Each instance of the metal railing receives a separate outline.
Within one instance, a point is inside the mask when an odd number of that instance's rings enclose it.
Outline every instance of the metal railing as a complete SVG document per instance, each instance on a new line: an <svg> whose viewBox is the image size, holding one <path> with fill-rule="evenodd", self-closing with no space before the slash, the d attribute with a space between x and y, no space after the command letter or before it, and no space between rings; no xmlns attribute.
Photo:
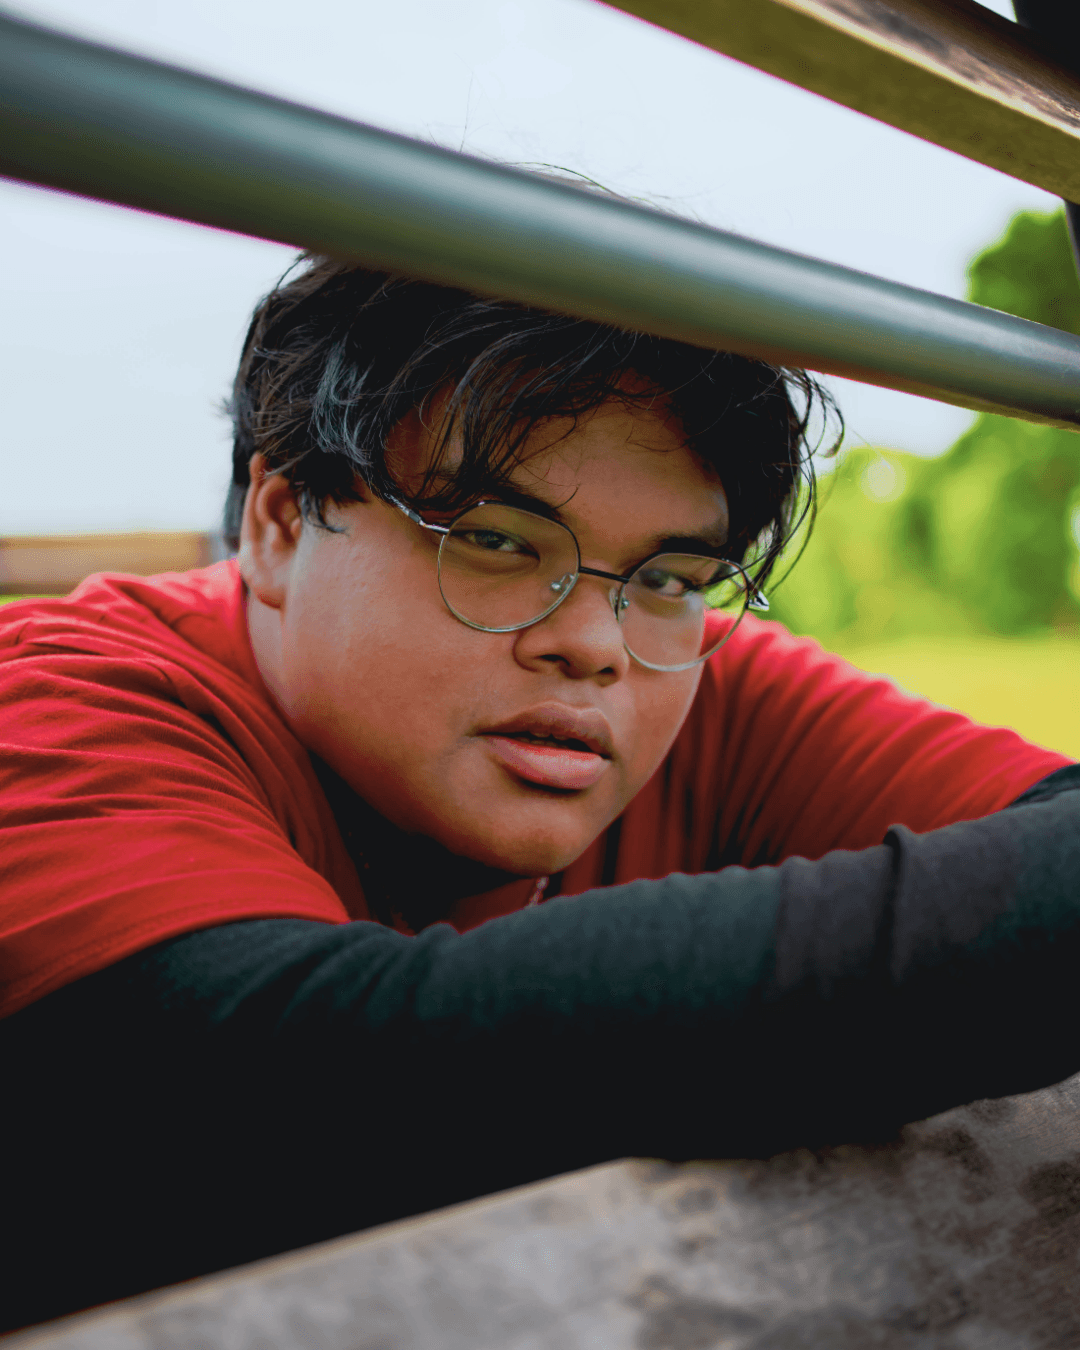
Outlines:
<svg viewBox="0 0 1080 1350"><path fill-rule="evenodd" d="M25 23L0 16L0 172L14 178L343 256L408 274L715 348L796 364L973 408L1069 427L1080 425L1080 337L771 247L629 203L580 190Z"/></svg>

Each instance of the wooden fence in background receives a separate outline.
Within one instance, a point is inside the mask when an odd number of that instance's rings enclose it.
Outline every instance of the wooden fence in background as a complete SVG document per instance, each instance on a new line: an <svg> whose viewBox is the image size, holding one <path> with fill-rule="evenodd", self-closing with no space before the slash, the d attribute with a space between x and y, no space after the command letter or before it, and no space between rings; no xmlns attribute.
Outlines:
<svg viewBox="0 0 1080 1350"><path fill-rule="evenodd" d="M140 532L86 535L0 537L0 595L65 594L92 572L118 572L146 575L201 567L228 555L219 534L188 532Z"/></svg>

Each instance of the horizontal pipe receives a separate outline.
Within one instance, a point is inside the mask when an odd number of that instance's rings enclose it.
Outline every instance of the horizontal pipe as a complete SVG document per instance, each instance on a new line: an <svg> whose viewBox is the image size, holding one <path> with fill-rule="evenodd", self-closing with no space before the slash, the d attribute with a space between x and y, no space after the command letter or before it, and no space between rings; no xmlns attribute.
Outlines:
<svg viewBox="0 0 1080 1350"><path fill-rule="evenodd" d="M298 245L419 277L714 348L811 368L964 406L1072 428L1080 424L1080 337L765 245L650 209L445 150L0 15L0 172L14 178L200 223Z"/></svg>

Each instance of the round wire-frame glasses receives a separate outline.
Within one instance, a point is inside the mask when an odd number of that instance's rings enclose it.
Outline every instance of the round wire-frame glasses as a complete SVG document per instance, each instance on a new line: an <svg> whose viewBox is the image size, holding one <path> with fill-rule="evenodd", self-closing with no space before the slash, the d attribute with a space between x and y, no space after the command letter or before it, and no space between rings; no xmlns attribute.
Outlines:
<svg viewBox="0 0 1080 1350"><path fill-rule="evenodd" d="M768 610L768 602L739 564L711 556L665 552L650 556L627 576L582 566L577 536L562 522L498 501L478 501L444 523L430 523L400 500L390 497L390 501L419 527L439 535L438 578L442 599L453 616L475 630L497 633L516 631L541 621L566 600L582 574L614 582L608 595L629 656L650 670L674 672L690 669L712 656L735 630L747 609ZM710 626L707 615L718 610L727 622Z"/></svg>

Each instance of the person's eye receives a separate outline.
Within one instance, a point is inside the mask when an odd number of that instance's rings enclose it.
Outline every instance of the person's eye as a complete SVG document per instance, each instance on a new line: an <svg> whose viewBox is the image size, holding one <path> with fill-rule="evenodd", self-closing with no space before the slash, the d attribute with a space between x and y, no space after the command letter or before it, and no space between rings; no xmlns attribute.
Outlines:
<svg viewBox="0 0 1080 1350"><path fill-rule="evenodd" d="M678 600L703 589L702 583L698 580L664 568L647 568L641 570L637 576L638 584L658 598Z"/></svg>
<svg viewBox="0 0 1080 1350"><path fill-rule="evenodd" d="M456 537L476 548L487 552L518 556L532 556L536 552L524 539L492 529L473 528L456 533Z"/></svg>

